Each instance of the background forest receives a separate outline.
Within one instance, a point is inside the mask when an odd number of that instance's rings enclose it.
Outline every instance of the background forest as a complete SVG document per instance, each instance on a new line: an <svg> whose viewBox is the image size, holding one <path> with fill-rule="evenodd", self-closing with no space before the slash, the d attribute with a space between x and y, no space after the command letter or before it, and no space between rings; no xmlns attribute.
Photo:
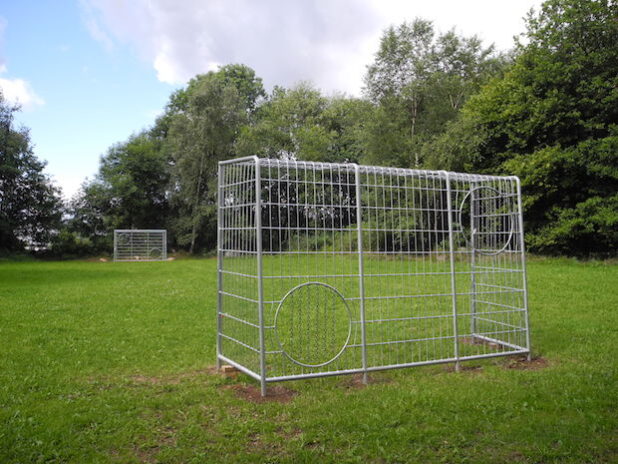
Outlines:
<svg viewBox="0 0 618 464"><path fill-rule="evenodd" d="M210 73L197 75L184 87L174 92L154 125L109 148L101 158L98 174L84 183L79 193L66 205L44 171L44 164L35 157L27 128L15 128L14 115L19 109L0 97L0 253L11 254L28 249L54 256L75 256L109 252L114 228L167 228L170 248L199 254L212 250L216 244L216 176L218 160L254 154L262 157L358 163L409 168L443 169L466 172L518 175L522 180L528 248L537 253L582 256L614 256L618 248L618 3L607 0L548 0L526 19L526 30L510 53L499 53L475 37L436 31L431 22L419 18L384 30L373 63L368 63L362 99L342 95L327 96L305 81L291 88L276 87L268 94L254 70L242 64L228 64Z"/></svg>

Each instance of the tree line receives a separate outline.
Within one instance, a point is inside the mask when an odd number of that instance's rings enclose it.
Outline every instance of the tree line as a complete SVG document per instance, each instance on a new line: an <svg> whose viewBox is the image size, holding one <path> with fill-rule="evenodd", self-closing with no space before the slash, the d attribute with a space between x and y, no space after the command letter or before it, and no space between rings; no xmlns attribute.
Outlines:
<svg viewBox="0 0 618 464"><path fill-rule="evenodd" d="M26 245L64 256L109 252L114 228L167 228L171 248L196 253L212 250L216 244L216 192L218 160L254 154L263 157L371 164L409 168L445 169L466 172L517 175L522 179L528 248L535 252L572 255L615 254L618 247L618 4L607 0L549 0L526 18L526 30L511 52L501 54L474 37L466 37L453 31L438 33L430 21L418 19L385 29L373 62L367 66L362 99L341 95L327 96L306 81L289 88L277 86L268 94L256 72L243 64L231 64L193 78L185 87L172 93L162 115L150 127L113 146L101 158L99 171L66 206L61 204L57 190L43 173L44 165L33 156L27 130L12 128L12 116L17 109L0 99L0 192L2 196L0 223L1 248L10 252Z"/></svg>

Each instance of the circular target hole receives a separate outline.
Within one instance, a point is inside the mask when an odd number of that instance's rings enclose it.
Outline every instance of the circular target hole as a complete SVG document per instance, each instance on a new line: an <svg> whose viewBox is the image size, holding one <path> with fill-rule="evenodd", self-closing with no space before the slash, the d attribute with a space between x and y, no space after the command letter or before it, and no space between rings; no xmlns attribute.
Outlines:
<svg viewBox="0 0 618 464"><path fill-rule="evenodd" d="M275 316L275 333L277 341L283 353L293 362L300 365L310 367L318 367L328 364L338 358L345 350L351 335L352 320L350 310L344 298L334 287L318 282L310 282L298 286L289 291L279 304Z"/></svg>
<svg viewBox="0 0 618 464"><path fill-rule="evenodd" d="M151 248L149 252L149 258L152 259L161 259L162 255L162 252L160 248Z"/></svg>
<svg viewBox="0 0 618 464"><path fill-rule="evenodd" d="M464 197L459 208L454 226L463 236L467 246L482 254L491 255L500 253L508 248L512 239L514 228L514 220L513 216L516 209L515 199L513 195L505 195L495 188L487 186L479 186L471 189Z"/></svg>
<svg viewBox="0 0 618 464"><path fill-rule="evenodd" d="M117 237L117 241L118 245L123 246L127 246L131 244L131 235L127 233L119 233Z"/></svg>

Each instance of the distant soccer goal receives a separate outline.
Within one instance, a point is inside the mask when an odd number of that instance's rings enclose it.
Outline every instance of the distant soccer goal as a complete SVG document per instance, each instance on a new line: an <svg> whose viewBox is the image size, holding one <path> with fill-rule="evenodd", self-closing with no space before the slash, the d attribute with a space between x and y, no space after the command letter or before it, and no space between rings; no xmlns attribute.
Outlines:
<svg viewBox="0 0 618 464"><path fill-rule="evenodd" d="M114 261L161 261L167 259L167 234L166 230L165 230L114 229Z"/></svg>

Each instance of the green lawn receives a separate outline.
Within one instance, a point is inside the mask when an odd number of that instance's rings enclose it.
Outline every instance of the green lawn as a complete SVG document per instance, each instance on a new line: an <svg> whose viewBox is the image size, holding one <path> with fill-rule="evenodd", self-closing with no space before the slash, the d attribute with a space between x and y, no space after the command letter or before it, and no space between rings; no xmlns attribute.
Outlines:
<svg viewBox="0 0 618 464"><path fill-rule="evenodd" d="M246 376L226 377L213 372L215 353L216 260L182 260L158 263L42 262L0 262L0 463L59 462L362 462L618 462L618 264L537 258L528 262L533 355L543 357L531 366L503 358L468 363L461 374L444 365L376 373L371 384L363 389L350 377L334 377L277 384L296 392L289 402L252 402L242 397L242 392L257 384Z"/></svg>

